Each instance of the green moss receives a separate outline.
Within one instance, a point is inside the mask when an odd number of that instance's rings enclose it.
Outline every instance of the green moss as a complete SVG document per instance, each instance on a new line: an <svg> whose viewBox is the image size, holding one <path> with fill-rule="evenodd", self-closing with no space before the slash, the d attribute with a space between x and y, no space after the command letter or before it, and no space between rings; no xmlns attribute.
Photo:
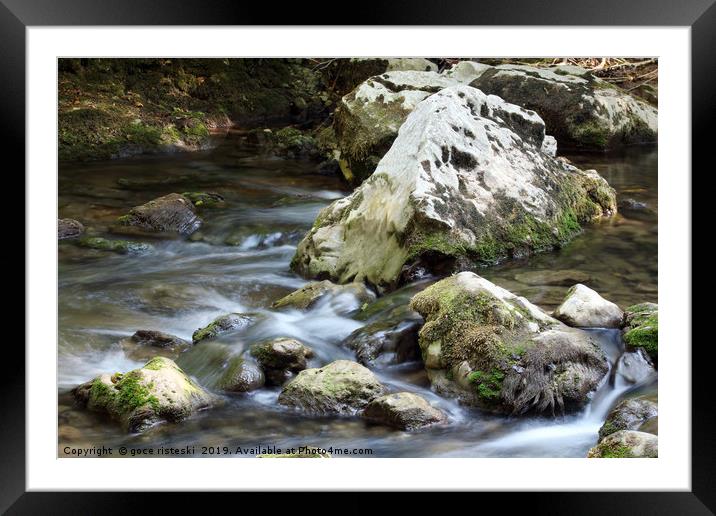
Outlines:
<svg viewBox="0 0 716 516"><path fill-rule="evenodd" d="M595 119L590 119L579 123L574 123L570 128L570 135L572 139L580 143L580 145L594 147L600 149L605 149L609 147L612 136L607 125L599 122Z"/></svg>
<svg viewBox="0 0 716 516"><path fill-rule="evenodd" d="M96 378L91 385L89 398L92 404L98 407L106 407L113 401L116 391L111 387L103 382L100 378Z"/></svg>
<svg viewBox="0 0 716 516"><path fill-rule="evenodd" d="M117 393L115 397L115 405L120 414L128 414L139 408L146 406L150 406L155 411L159 411L159 401L150 391L152 385L146 386L141 383L142 374L137 371L133 371L123 376L116 384Z"/></svg>
<svg viewBox="0 0 716 516"><path fill-rule="evenodd" d="M644 349L656 364L658 357L658 312L656 306L651 304L641 304L628 307L626 311L626 324L623 335L624 342L629 346L633 348L639 347Z"/></svg>
<svg viewBox="0 0 716 516"><path fill-rule="evenodd" d="M599 433L600 439L603 438L620 430L620 428L617 428L611 420L607 420L600 429Z"/></svg>
<svg viewBox="0 0 716 516"><path fill-rule="evenodd" d="M600 449L601 452L600 457L603 458L632 458L633 456L630 448L626 446L622 445L616 445L614 446L606 446Z"/></svg>
<svg viewBox="0 0 716 516"><path fill-rule="evenodd" d="M495 368L489 373L479 370L471 372L468 376L468 381L476 386L477 394L486 401L493 402L499 400L501 395L502 385L505 375L501 370Z"/></svg>

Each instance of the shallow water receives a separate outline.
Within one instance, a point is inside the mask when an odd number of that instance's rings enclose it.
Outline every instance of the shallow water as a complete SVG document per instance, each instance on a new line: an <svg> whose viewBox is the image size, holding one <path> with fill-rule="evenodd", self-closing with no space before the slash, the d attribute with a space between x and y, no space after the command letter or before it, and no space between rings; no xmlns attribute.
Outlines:
<svg viewBox="0 0 716 516"><path fill-rule="evenodd" d="M143 365L144 361L128 356L118 342L141 328L159 330L191 340L191 332L227 312L256 312L261 321L248 331L197 345L176 360L181 367L211 389L229 355L239 353L254 341L273 336L295 336L316 351L312 366L354 356L338 343L366 322L350 317L358 307L355 299L343 297L319 305L307 312L269 310L270 303L307 282L288 270L297 243L322 207L349 192L337 177L319 175L312 163L263 157L231 135L211 151L143 159L84 164L61 164L59 187L59 216L80 219L91 231L105 236L116 218L132 207L169 192L212 191L225 196L226 207L203 211L204 227L188 241L151 239L152 251L143 255L121 255L83 249L66 240L59 243L59 395L60 455L65 446L197 446L196 455L201 455L201 446L238 447L315 445L326 448L370 448L370 456L395 457L455 456L507 456L585 457L609 408L621 397L634 392L656 392L655 377L633 385L613 376L605 381L583 413L555 419L496 417L432 394L420 363L411 363L383 368L375 372L391 389L417 392L447 412L450 424L411 434L368 424L358 418L306 416L277 405L278 388L225 397L225 404L178 424L159 425L140 435L127 435L105 417L73 408L68 389L103 372L125 371ZM484 269L481 275L549 310L558 304L575 277L622 306L645 301L657 301L657 205L656 150L635 149L623 154L567 156L582 168L596 168L635 209L624 209L618 219L590 227L560 251ZM594 330L596 337L615 365L624 347L616 331ZM395 303L406 303L411 294L425 287L426 282L407 286L392 297Z"/></svg>

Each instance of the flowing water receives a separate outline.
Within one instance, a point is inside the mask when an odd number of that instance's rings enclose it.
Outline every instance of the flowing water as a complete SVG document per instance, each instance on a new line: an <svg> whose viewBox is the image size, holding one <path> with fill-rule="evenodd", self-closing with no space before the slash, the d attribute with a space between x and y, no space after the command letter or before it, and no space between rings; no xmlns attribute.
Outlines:
<svg viewBox="0 0 716 516"><path fill-rule="evenodd" d="M391 389L417 392L448 414L450 424L411 434L369 424L356 417L310 417L277 405L278 388L267 388L247 394L225 396L223 406L202 412L183 423L159 425L140 435L128 435L104 416L74 408L68 390L100 373L130 370L143 365L147 358L128 352L119 342L139 329L159 330L190 340L193 331L229 311L260 313L260 322L243 333L199 344L177 358L178 364L204 386L213 387L228 356L243 351L250 343L272 336L293 336L315 349L312 367L341 358L354 359L352 352L340 346L341 340L366 323L351 317L358 307L357 300L344 296L322 303L307 312L270 310L271 302L307 283L288 270L297 243L322 207L349 192L337 177L317 174L314 163L264 157L231 132L213 150L142 159L83 164L62 164L59 173L59 216L80 219L91 231L104 236L115 219L132 207L170 192L211 191L226 197L225 207L203 211L204 227L188 240L151 240L152 250L144 255L122 255L80 248L68 240L59 243L59 345L58 352L59 454L67 446L196 446L197 457L203 446L237 448L311 446L371 450L358 456L387 457L520 457L583 457L596 442L598 431L608 411L618 399L637 393L656 394L656 377L645 370L635 354L624 354L619 331L591 329L613 366L584 412L554 419L500 417L466 407L432 393L420 362L383 367L375 373ZM586 228L583 234L559 251L484 269L483 276L548 310L555 308L573 282L583 282L622 306L657 299L657 184L656 149L633 149L623 154L567 156L582 168L596 168L618 191L623 214L615 220ZM385 310L405 302L431 280L410 284L387 298Z"/></svg>

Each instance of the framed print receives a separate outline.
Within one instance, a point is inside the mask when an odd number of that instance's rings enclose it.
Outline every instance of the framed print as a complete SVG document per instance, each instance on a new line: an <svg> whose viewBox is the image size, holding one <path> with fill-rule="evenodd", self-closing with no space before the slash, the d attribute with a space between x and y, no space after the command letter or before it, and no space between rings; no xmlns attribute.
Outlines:
<svg viewBox="0 0 716 516"><path fill-rule="evenodd" d="M2 100L9 154L18 157L26 186L26 348L9 359L4 388L2 509L17 514L37 512L52 502L59 512L90 512L99 505L139 511L141 501L104 491L531 491L515 502L551 513L710 513L714 501L706 355L691 338L691 170L709 147L715 8L706 0L675 8L666 2L542 5L515 1L491 5L417 3L318 25L293 11L197 2L109 5L70 0L61 2L3 2Z"/></svg>

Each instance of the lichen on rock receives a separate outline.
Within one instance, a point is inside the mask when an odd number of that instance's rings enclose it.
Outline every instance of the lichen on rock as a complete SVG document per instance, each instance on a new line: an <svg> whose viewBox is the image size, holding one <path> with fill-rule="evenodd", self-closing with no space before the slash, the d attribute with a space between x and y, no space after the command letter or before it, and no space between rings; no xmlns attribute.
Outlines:
<svg viewBox="0 0 716 516"><path fill-rule="evenodd" d="M607 436L588 452L588 458L658 458L658 436L644 432L632 430L620 430Z"/></svg>
<svg viewBox="0 0 716 516"><path fill-rule="evenodd" d="M479 406L495 412L518 414L533 412L551 414L560 413L583 406L609 369L604 355L588 333L564 325L524 299L470 272L464 272L440 281L414 296L410 306L424 317L425 323L418 336L425 366L434 389L440 393L459 398L462 402Z"/></svg>
<svg viewBox="0 0 716 516"><path fill-rule="evenodd" d="M615 213L615 192L596 172L579 170L563 159L556 159L543 152L544 124L536 114L467 86L456 86L441 90L420 102L400 128L398 136L377 167L375 173L349 196L338 200L320 212L312 228L299 245L291 265L294 270L309 278L325 278L342 283L361 280L380 287L393 288L401 282L401 276L418 264L430 270L490 264L512 257L519 257L561 246L581 231L581 225Z"/></svg>
<svg viewBox="0 0 716 516"><path fill-rule="evenodd" d="M257 315L253 314L232 313L224 315L218 317L206 326L198 329L192 335L192 339L195 344L203 340L213 338L230 331L237 331L248 326L256 321Z"/></svg>

